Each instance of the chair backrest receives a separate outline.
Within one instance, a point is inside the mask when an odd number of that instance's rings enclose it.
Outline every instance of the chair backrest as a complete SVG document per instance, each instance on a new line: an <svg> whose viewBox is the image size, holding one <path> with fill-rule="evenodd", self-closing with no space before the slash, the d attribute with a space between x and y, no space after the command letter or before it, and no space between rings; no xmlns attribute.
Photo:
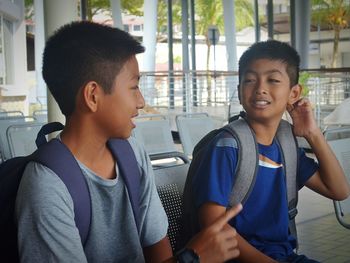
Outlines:
<svg viewBox="0 0 350 263"><path fill-rule="evenodd" d="M33 122L35 118L31 117L19 116L14 116L12 117L1 117L0 120L0 148L1 156L2 160L6 160L12 157L11 156L11 155L6 133L7 133L7 128L12 125L19 124L24 124L27 122Z"/></svg>
<svg viewBox="0 0 350 263"><path fill-rule="evenodd" d="M13 157L29 155L37 149L35 142L37 135L43 124L34 122L27 122L29 123L22 124L12 125L8 127L6 133L7 139L9 146L11 158Z"/></svg>
<svg viewBox="0 0 350 263"><path fill-rule="evenodd" d="M155 180L156 187L169 221L168 235L173 251L177 251L184 242L181 238L180 234L182 225L183 196L183 192L189 167L190 161L182 152L173 152L171 153L161 154L152 156L153 160L165 158L177 158L179 163L169 166L158 166L154 168Z"/></svg>
<svg viewBox="0 0 350 263"><path fill-rule="evenodd" d="M213 120L207 113L192 113L186 114L177 115L175 119L183 149L184 153L188 156L192 156L192 153L195 145L209 132L215 128Z"/></svg>
<svg viewBox="0 0 350 263"><path fill-rule="evenodd" d="M348 127L343 127L331 129L327 129L324 133L325 137L336 156L342 167L349 183L350 183L350 126L346 126ZM346 228L350 229L350 196L348 198L342 201L334 201L334 205L336 216L340 224Z"/></svg>
<svg viewBox="0 0 350 263"><path fill-rule="evenodd" d="M23 112L19 111L0 111L0 118L7 117L20 116L24 116Z"/></svg>
<svg viewBox="0 0 350 263"><path fill-rule="evenodd" d="M33 112L33 117L39 122L43 123L47 123L48 121L48 117L47 113L48 114L47 110L37 110Z"/></svg>
<svg viewBox="0 0 350 263"><path fill-rule="evenodd" d="M135 119L136 128L134 129L132 133L136 140L143 144L148 154L156 154L176 151L175 145L172 136L171 132L170 123L168 119L164 115L156 114L151 114L147 115L141 115Z"/></svg>

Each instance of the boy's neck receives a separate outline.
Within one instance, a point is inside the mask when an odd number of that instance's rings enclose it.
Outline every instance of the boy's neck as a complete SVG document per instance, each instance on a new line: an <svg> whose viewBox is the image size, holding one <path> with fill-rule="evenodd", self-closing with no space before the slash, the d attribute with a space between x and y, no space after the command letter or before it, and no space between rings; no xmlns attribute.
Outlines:
<svg viewBox="0 0 350 263"><path fill-rule="evenodd" d="M61 135L61 139L63 143L67 146L75 157L76 158L87 167L101 177L107 179L115 178L115 161L110 150L108 148L106 144L107 140L97 135L97 132L92 130L89 125L84 125L77 122L68 122L65 127Z"/></svg>
<svg viewBox="0 0 350 263"><path fill-rule="evenodd" d="M279 122L269 123L264 123L248 120L247 120L250 126L254 132L256 137L256 141L260 144L265 145L271 145L276 134L279 124Z"/></svg>

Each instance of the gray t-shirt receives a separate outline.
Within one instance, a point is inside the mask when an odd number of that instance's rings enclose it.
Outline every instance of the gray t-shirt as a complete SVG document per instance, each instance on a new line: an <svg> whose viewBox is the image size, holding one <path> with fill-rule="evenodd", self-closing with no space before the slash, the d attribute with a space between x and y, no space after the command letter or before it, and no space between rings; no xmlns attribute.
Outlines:
<svg viewBox="0 0 350 263"><path fill-rule="evenodd" d="M74 216L73 201L65 185L53 171L48 168L37 163L29 163L26 168L18 191L16 203L16 217L18 221L18 239L21 262L144 262L142 247L146 247L156 243L166 236L168 225L167 218L157 193L151 164L145 151L138 146L133 138L129 140L134 150L141 173L140 190L140 232L137 230L129 197L122 177L118 175L118 170L116 166L117 179L108 180L101 178L82 164L78 162L87 181L91 197L92 207L92 215L89 235L83 249L78 230L75 225Z"/></svg>

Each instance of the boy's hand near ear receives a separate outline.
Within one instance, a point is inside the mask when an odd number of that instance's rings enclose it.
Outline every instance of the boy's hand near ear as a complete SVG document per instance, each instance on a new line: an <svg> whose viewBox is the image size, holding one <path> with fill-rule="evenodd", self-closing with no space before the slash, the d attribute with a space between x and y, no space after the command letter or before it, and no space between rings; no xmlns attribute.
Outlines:
<svg viewBox="0 0 350 263"><path fill-rule="evenodd" d="M227 224L228 222L241 211L243 205L239 204L234 207L228 210L221 216L211 225L200 232L188 243L187 247L191 248L199 255L201 263L211 262L209 263L223 262L228 260L234 258L238 257L239 253L238 244L236 236L236 230Z"/></svg>
<svg viewBox="0 0 350 263"><path fill-rule="evenodd" d="M288 104L287 109L293 121L293 131L296 137L297 136L308 138L316 133L322 133L317 124L313 113L312 106L309 100L305 98L301 98L293 104Z"/></svg>

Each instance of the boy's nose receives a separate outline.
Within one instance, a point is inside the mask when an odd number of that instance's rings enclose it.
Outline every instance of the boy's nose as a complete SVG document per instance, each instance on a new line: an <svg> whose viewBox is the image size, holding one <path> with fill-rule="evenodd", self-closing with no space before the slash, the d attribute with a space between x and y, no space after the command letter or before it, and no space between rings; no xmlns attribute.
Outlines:
<svg viewBox="0 0 350 263"><path fill-rule="evenodd" d="M145 101L143 96L140 90L138 94L137 108L140 109L144 108L145 104Z"/></svg>
<svg viewBox="0 0 350 263"><path fill-rule="evenodd" d="M260 81L259 80L256 84L255 91L256 94L265 94L267 93L265 85Z"/></svg>

